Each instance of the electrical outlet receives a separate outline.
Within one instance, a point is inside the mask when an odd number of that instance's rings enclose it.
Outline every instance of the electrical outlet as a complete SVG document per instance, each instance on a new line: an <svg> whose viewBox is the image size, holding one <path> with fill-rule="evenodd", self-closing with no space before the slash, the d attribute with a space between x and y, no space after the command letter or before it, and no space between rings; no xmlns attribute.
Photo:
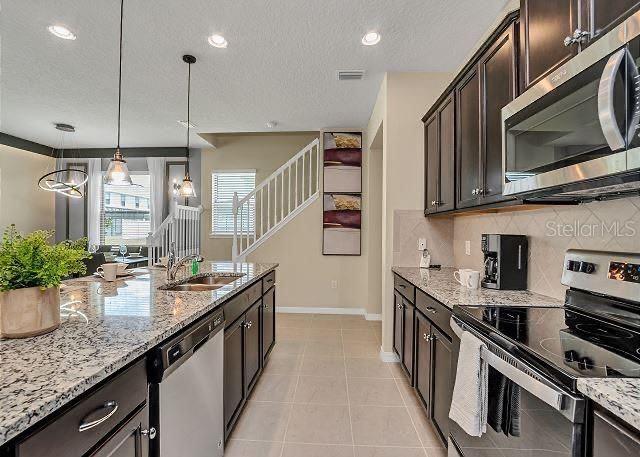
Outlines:
<svg viewBox="0 0 640 457"><path fill-rule="evenodd" d="M424 238L419 238L418 241L418 251L424 251L426 248L426 239Z"/></svg>
<svg viewBox="0 0 640 457"><path fill-rule="evenodd" d="M331 288L333 289L337 289L338 287L338 281L336 280L332 280L331 283Z"/></svg>
<svg viewBox="0 0 640 457"><path fill-rule="evenodd" d="M466 240L465 243L465 254L468 256L472 255L471 254L471 245L470 240Z"/></svg>

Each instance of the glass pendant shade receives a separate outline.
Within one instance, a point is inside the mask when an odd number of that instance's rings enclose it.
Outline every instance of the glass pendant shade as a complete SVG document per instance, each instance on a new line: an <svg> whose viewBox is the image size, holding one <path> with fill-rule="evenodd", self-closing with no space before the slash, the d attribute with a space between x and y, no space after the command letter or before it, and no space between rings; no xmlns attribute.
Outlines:
<svg viewBox="0 0 640 457"><path fill-rule="evenodd" d="M189 198L196 197L195 187L194 189L193 183L189 176L188 172L187 172L179 189L178 195L182 197Z"/></svg>
<svg viewBox="0 0 640 457"><path fill-rule="evenodd" d="M117 149L109 164L109 166L104 179L105 184L116 186L131 186L133 183L126 162L123 158L119 149Z"/></svg>

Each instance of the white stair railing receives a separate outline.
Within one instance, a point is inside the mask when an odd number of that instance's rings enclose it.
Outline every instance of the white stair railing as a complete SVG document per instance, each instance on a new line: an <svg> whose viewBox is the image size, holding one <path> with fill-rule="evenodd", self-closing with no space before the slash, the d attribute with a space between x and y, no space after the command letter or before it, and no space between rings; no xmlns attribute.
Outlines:
<svg viewBox="0 0 640 457"><path fill-rule="evenodd" d="M315 139L256 187L251 193L240 199L235 192L233 204L234 232L232 250L233 261L244 261L249 253L253 251L277 231L318 198L320 169L322 162L319 145L319 140Z"/></svg>
<svg viewBox="0 0 640 457"><path fill-rule="evenodd" d="M175 242L176 255L180 257L192 254L200 254L200 223L203 210L202 206L195 207L175 205L172 209L169 215L156 230L147 237L147 245L148 249L149 265L154 265L163 257L167 256L171 243Z"/></svg>

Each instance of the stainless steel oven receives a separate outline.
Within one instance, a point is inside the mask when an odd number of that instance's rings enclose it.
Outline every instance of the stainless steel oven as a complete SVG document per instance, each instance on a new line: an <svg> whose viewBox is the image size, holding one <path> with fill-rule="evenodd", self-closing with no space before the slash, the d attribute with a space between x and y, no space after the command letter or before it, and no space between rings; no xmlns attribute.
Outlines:
<svg viewBox="0 0 640 457"><path fill-rule="evenodd" d="M492 385L501 376L508 378L519 391L519 404L516 406L519 426L517 431L503 432L487 426L487 431L479 437L468 436L454 421L450 421L450 456L477 457L543 457L584 457L585 399L573 394L524 360L513 355L495 344L469 325L454 317L455 322L461 329L471 332L484 342L487 349L482 355L489 367L497 373L498 377L489 376L489 396L496 386Z"/></svg>
<svg viewBox="0 0 640 457"><path fill-rule="evenodd" d="M640 33L640 13L637 13L503 108L503 174L505 195L566 197L578 199L622 192L640 190L640 140L637 135L640 116L640 78L638 68L640 53L637 37Z"/></svg>

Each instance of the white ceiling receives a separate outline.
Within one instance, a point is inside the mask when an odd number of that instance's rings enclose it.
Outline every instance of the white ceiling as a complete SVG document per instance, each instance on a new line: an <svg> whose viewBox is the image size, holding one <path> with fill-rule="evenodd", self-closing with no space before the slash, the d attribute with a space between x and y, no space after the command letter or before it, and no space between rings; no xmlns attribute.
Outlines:
<svg viewBox="0 0 640 457"><path fill-rule="evenodd" d="M192 68L192 119L199 132L266 131L265 122L277 119L277 130L316 130L330 126L366 126L384 71L455 71L506 3L500 0L125 0L122 130L122 146L183 146L186 132L176 121L186 118L186 66L180 56L192 52L199 60ZM75 143L76 147L110 147L115 145L119 0L2 0L1 15L0 131L51 146L56 145L59 137L53 127L55 121L76 125ZM75 41L61 40L48 33L47 26L53 23L64 24L78 35ZM337 69L359 69L367 71L364 81L336 81ZM365 32L374 29L382 32L382 42L374 47L361 46L360 39ZM211 33L223 34L230 44L227 49L215 49L206 42ZM202 145L207 144L194 134L192 142Z"/></svg>

